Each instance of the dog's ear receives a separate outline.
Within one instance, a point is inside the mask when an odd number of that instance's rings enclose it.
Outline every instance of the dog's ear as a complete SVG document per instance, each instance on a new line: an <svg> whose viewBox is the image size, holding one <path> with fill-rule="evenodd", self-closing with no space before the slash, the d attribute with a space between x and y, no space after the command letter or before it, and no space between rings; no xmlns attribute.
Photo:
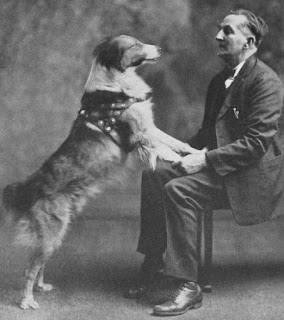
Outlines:
<svg viewBox="0 0 284 320"><path fill-rule="evenodd" d="M97 57L100 52L104 51L107 46L109 43L111 39L110 37L106 37L104 40L104 41L97 45L93 51L93 56L96 57Z"/></svg>
<svg viewBox="0 0 284 320"><path fill-rule="evenodd" d="M124 53L122 48L119 48L118 44L115 42L111 42L111 39L107 39L102 43L97 46L94 51L93 54L96 59L98 63L104 66L108 69L114 68L122 72L124 71L124 69L121 64L121 61Z"/></svg>

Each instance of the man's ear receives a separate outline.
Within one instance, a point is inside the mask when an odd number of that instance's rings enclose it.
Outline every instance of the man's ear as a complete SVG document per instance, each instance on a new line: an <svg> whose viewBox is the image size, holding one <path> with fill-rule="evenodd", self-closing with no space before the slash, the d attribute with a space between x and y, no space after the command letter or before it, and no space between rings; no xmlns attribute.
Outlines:
<svg viewBox="0 0 284 320"><path fill-rule="evenodd" d="M246 49L253 46L254 43L255 45L255 38L252 36L251 36L247 38L247 42L244 46L245 50Z"/></svg>

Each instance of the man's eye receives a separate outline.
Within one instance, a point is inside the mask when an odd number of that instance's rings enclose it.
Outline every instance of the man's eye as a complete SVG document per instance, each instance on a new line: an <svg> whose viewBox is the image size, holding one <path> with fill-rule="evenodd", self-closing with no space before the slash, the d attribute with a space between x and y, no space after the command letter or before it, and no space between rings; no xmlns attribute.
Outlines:
<svg viewBox="0 0 284 320"><path fill-rule="evenodd" d="M226 26L223 28L223 31L226 36L227 35L231 34L232 33L232 29L230 27Z"/></svg>

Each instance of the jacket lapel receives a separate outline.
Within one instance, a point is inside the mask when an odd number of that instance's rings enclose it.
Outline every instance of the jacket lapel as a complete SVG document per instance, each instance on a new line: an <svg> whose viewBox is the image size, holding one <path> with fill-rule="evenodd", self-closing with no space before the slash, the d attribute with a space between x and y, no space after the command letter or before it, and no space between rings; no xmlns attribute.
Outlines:
<svg viewBox="0 0 284 320"><path fill-rule="evenodd" d="M236 77L234 81L231 85L229 89L228 93L224 102L217 117L218 121L227 111L232 105L232 101L239 100L240 98L239 96L238 98L240 88L243 84L255 65L257 59L255 55L254 55L247 59L244 65L241 69L239 73Z"/></svg>

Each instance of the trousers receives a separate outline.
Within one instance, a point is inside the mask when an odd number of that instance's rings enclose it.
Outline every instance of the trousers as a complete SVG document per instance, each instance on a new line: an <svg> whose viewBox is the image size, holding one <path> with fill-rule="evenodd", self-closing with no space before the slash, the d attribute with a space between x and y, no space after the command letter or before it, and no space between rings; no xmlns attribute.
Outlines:
<svg viewBox="0 0 284 320"><path fill-rule="evenodd" d="M165 265L164 274L188 281L198 281L198 265L197 238L199 215L206 211L212 211L215 209L228 207L228 202L226 192L223 185L222 178L212 169L207 168L197 173L189 175L183 174L172 168L169 163L159 162L155 171L149 170L145 170L142 174L140 218L141 216L140 229L140 234L138 244L137 251L147 256L156 256L165 254Z"/></svg>

